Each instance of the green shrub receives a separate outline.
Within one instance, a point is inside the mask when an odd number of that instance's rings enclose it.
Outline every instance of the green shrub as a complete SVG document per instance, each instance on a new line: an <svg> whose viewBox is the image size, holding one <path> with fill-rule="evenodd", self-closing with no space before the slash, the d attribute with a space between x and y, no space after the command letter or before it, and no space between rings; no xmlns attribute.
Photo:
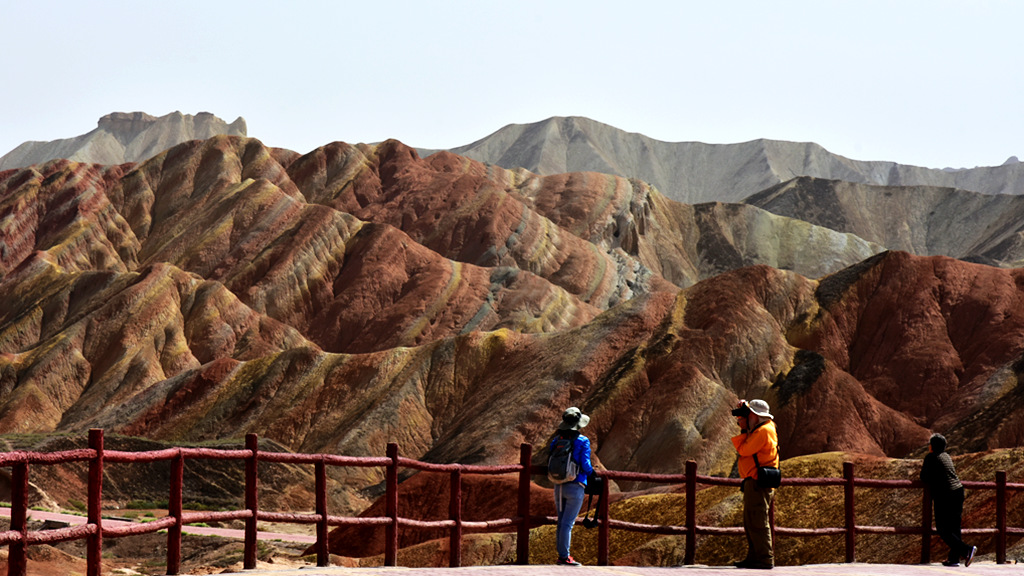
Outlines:
<svg viewBox="0 0 1024 576"><path fill-rule="evenodd" d="M165 500L160 501L142 500L133 500L126 503L126 508L131 509L167 509L169 502Z"/></svg>

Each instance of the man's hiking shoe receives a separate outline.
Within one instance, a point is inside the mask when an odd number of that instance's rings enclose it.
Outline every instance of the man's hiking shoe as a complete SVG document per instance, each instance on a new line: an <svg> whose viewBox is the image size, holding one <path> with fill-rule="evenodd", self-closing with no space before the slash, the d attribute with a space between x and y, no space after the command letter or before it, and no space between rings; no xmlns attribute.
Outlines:
<svg viewBox="0 0 1024 576"><path fill-rule="evenodd" d="M564 558L560 558L556 561L556 565L571 566L581 566L581 563L574 560L572 556L569 556Z"/></svg>
<svg viewBox="0 0 1024 576"><path fill-rule="evenodd" d="M972 546L965 557L964 566L969 568L977 551L977 546Z"/></svg>
<svg viewBox="0 0 1024 576"><path fill-rule="evenodd" d="M942 565L948 567L957 567L960 565L958 561L951 560L947 560L941 562Z"/></svg>

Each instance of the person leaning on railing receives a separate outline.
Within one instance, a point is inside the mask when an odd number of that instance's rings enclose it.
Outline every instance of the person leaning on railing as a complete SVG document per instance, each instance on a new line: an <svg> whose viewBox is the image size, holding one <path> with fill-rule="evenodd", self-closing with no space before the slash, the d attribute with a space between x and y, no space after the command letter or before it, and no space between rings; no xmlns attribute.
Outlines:
<svg viewBox="0 0 1024 576"><path fill-rule="evenodd" d="M735 564L736 568L770 569L774 567L773 543L769 521L769 510L775 491L774 487L764 486L766 477L758 481L759 476L770 472L777 476L779 463L778 436L768 402L757 399L749 402L741 399L732 413L741 429L740 435L732 437L732 441L739 455L738 466L739 474L742 479L744 531L748 542L748 551L745 559ZM763 470L768 467L774 470Z"/></svg>
<svg viewBox="0 0 1024 576"><path fill-rule="evenodd" d="M920 473L920 480L927 485L934 504L934 510L936 530L942 539L949 547L948 560L941 562L945 566L952 567L959 566L959 560L963 557L965 567L970 565L977 551L977 547L965 544L961 539L962 512L964 501L964 488L957 475L953 461L946 451L947 441L943 435L936 433L931 436L929 442L929 453L925 456Z"/></svg>

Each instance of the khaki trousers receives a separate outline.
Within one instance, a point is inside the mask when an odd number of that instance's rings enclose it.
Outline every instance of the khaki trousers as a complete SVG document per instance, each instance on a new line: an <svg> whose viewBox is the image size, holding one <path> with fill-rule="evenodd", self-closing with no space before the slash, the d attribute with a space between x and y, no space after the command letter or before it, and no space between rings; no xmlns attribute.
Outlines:
<svg viewBox="0 0 1024 576"><path fill-rule="evenodd" d="M769 520L769 508L773 499L775 490L770 488L760 488L752 477L743 480L743 505L744 528L748 544L748 552L746 561L753 562L760 564L774 565L773 544Z"/></svg>

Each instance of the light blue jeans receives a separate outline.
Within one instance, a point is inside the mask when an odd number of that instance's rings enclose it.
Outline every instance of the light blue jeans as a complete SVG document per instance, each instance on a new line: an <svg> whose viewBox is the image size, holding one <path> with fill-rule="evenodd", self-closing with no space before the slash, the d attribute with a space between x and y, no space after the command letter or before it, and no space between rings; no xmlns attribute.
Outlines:
<svg viewBox="0 0 1024 576"><path fill-rule="evenodd" d="M584 486L576 482L571 482L566 484L554 485L554 497L557 514L556 535L556 547L559 558L567 558L570 554L570 548L573 526L582 506L584 499Z"/></svg>

